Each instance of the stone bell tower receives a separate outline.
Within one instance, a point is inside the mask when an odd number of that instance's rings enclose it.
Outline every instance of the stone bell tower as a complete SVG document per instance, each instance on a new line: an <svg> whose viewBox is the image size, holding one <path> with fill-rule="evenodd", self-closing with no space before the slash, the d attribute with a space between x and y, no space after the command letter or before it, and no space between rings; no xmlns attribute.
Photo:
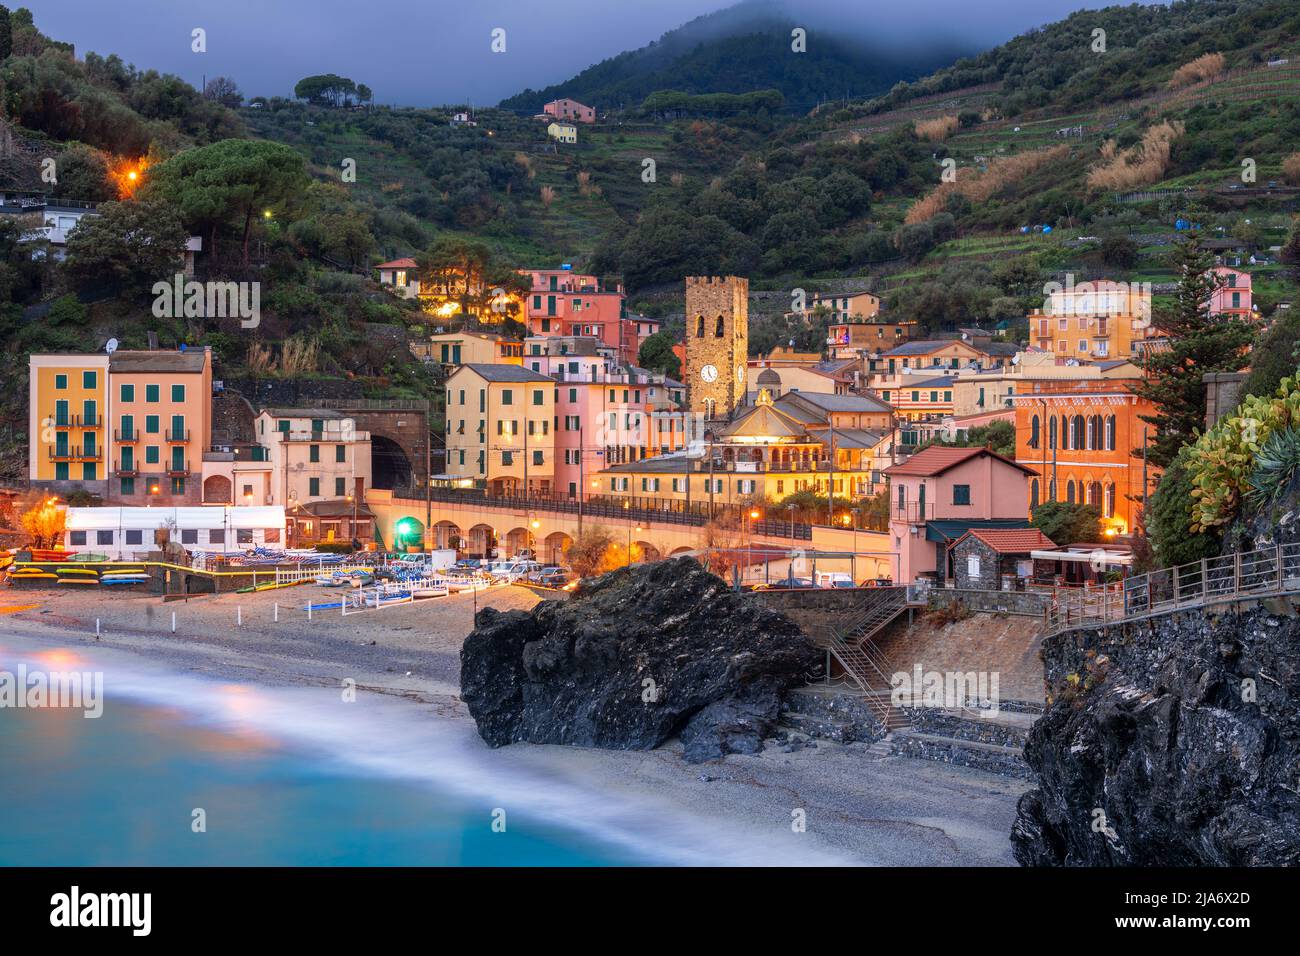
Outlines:
<svg viewBox="0 0 1300 956"><path fill-rule="evenodd" d="M706 276L685 278L685 307L686 313L684 382L686 386L689 410L711 419L728 418L745 400L748 350L748 279L734 276L718 277Z"/></svg>

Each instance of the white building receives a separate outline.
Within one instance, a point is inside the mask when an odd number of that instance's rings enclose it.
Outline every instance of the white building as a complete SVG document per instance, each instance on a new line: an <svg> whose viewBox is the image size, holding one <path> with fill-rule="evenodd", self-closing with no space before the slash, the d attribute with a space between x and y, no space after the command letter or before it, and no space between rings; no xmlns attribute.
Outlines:
<svg viewBox="0 0 1300 956"><path fill-rule="evenodd" d="M159 540L162 532L186 549L220 553L238 553L262 546L278 549L285 548L285 510L282 506L193 507L68 507L64 542L66 549L84 553L107 554L111 559L142 560L149 552L162 550Z"/></svg>

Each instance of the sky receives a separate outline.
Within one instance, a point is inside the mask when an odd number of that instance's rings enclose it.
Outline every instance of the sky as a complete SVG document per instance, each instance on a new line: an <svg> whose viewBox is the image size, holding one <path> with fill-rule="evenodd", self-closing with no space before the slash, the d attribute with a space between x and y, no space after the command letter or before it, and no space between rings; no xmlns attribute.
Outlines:
<svg viewBox="0 0 1300 956"><path fill-rule="evenodd" d="M10 0L10 7L27 6L44 34L75 45L77 52L115 53L138 68L178 74L196 86L216 75L232 76L246 96L290 96L297 79L317 73L338 73L371 86L377 103L408 106L466 103L488 106L527 87L538 89L566 79L600 60L642 46L690 19L734 5L732 0L327 0ZM784 0L796 22L807 20L811 43L820 29L860 35L895 44L932 39L982 49L1083 8L1107 5L1083 0L942 0ZM206 53L191 50L193 29L206 30ZM492 31L505 30L505 53L492 52Z"/></svg>

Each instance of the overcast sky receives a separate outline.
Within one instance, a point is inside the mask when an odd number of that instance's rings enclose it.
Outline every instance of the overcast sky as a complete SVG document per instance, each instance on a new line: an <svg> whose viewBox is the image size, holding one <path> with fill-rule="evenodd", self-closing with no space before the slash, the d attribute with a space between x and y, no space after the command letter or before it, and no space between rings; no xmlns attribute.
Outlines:
<svg viewBox="0 0 1300 956"><path fill-rule="evenodd" d="M178 74L198 87L204 76L231 75L246 95L292 95L293 83L307 74L335 72L371 86L377 102L419 106L469 101L484 106L528 87L539 88L564 80L597 61L644 44L692 18L733 5L729 0L299 0L9 0L11 8L25 5L32 10L38 27L52 38L75 43L77 52L115 53L136 66ZM938 40L985 48L1080 8L1107 5L1091 0L945 0L787 0L797 20L806 19L812 43L819 28L874 37L887 42ZM191 31L198 26L207 31L207 53L191 52ZM490 48L492 29L506 30L506 53L494 55Z"/></svg>

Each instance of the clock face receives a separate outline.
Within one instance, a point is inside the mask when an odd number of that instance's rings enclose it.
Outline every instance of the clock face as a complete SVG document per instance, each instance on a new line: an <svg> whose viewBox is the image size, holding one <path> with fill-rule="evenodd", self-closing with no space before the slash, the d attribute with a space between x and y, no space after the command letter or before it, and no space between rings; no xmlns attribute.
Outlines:
<svg viewBox="0 0 1300 956"><path fill-rule="evenodd" d="M736 375L735 382L741 382L745 381L745 366L742 364L737 364L736 369Z"/></svg>
<svg viewBox="0 0 1300 956"><path fill-rule="evenodd" d="M701 378L704 382L709 383L716 381L718 374L716 367L712 363L702 367L700 371Z"/></svg>

